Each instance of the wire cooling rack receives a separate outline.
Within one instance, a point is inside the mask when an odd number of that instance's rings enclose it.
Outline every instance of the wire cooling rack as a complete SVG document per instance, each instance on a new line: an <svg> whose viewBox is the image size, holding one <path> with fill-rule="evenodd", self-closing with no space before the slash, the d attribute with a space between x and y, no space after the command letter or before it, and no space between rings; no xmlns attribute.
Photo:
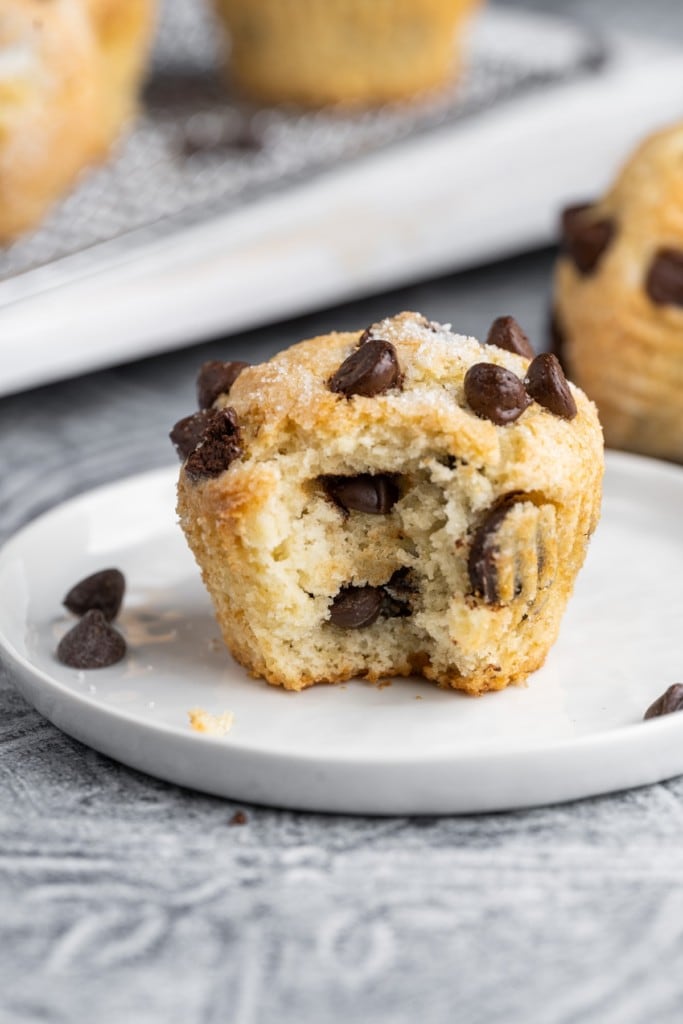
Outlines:
<svg viewBox="0 0 683 1024"><path fill-rule="evenodd" d="M193 0L166 0L140 118L106 165L85 175L80 185L50 216L37 231L0 251L0 306L101 269L121 258L129 259L151 241L213 217L258 202L260 198L398 142L484 112L510 99L595 72L605 58L600 40L586 30L558 21L541 46L521 27L504 33L493 9L481 18L471 40L469 65L463 78L424 102L391 106L354 114L254 108L237 98L224 83L215 32L207 8Z"/></svg>

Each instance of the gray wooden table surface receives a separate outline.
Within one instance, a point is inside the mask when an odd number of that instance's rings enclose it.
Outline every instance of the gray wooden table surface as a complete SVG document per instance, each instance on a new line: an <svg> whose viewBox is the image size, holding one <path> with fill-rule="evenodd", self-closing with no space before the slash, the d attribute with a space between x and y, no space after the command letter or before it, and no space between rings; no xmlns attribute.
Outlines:
<svg viewBox="0 0 683 1024"><path fill-rule="evenodd" d="M184 791L126 769L59 733L26 704L0 669L0 1022L187 1024L324 1024L328 1022L505 1024L664 1024L683 1020L683 779L630 793L528 812L441 819L374 819L316 816L248 806L245 826L228 824L237 805ZM250 334L79 378L0 401L0 541L41 511L94 485L173 461L167 428L194 405L193 376L200 361L219 356L255 361L298 339L330 328L359 327L398 309L414 308L480 336L498 313L514 313L537 341L545 323L551 253L540 253L345 306ZM615 16L683 34L680 0L645 5L579 2L562 7Z"/></svg>

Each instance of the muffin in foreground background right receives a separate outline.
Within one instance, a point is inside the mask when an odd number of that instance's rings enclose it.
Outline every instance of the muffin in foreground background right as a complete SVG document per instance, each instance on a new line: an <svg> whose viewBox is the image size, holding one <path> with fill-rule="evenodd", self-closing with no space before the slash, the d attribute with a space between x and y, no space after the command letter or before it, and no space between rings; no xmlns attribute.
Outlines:
<svg viewBox="0 0 683 1024"><path fill-rule="evenodd" d="M553 328L555 345L569 375L597 404L607 445L683 463L683 122L648 137L630 158L605 196L595 203L568 208L563 215L563 250L556 270Z"/></svg>

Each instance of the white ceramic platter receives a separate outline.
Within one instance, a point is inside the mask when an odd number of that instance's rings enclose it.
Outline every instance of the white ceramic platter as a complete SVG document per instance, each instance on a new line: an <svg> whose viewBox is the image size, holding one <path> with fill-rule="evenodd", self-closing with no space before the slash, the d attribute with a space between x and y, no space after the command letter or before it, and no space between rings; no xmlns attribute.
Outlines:
<svg viewBox="0 0 683 1024"><path fill-rule="evenodd" d="M456 813L506 809L574 799L655 782L683 772L683 714L642 722L643 711L670 683L683 679L680 633L683 616L683 540L680 526L683 509L683 470L628 455L609 455L603 516L556 645L545 666L525 686L474 699L415 680L397 680L383 689L360 681L291 694L248 678L222 647L209 603L173 515L175 469L141 475L88 493L42 516L15 536L0 553L0 646L18 687L37 709L63 731L119 761L163 779L237 800L321 811L384 814ZM129 656L119 666L79 673L56 662L55 645L73 620L60 607L65 591L82 576L106 566L119 566L127 576L128 590L120 625L129 642ZM190 730L187 712L198 705L211 713L234 712L234 726L226 737L210 737Z"/></svg>

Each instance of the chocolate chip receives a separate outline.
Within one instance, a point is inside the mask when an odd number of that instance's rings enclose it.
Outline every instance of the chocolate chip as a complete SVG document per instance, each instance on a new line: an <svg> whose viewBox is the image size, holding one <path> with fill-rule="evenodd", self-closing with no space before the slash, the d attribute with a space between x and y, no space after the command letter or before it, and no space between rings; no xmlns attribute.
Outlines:
<svg viewBox="0 0 683 1024"><path fill-rule="evenodd" d="M556 356L551 353L542 353L533 360L529 366L525 382L527 392L533 399L556 416L569 420L574 418L577 414L577 408L560 363Z"/></svg>
<svg viewBox="0 0 683 1024"><path fill-rule="evenodd" d="M122 573L117 569L112 568L97 572L81 580L69 590L63 601L64 606L73 613L80 616L93 609L100 610L108 621L115 619L121 606L125 588L125 579Z"/></svg>
<svg viewBox="0 0 683 1024"><path fill-rule="evenodd" d="M395 477L389 474L363 474L356 476L325 476L321 478L323 486L328 496L345 511L358 511L370 514L387 514L398 500L399 492Z"/></svg>
<svg viewBox="0 0 683 1024"><path fill-rule="evenodd" d="M646 290L651 300L657 305L668 305L683 306L683 251L671 248L662 248L657 251L651 263L646 280Z"/></svg>
<svg viewBox="0 0 683 1024"><path fill-rule="evenodd" d="M468 557L468 573L472 592L477 596L483 598L486 603L495 604L501 599L498 590L498 569L497 558L499 551L497 536L498 529L512 507L521 497L517 494L510 494L493 507L475 533Z"/></svg>
<svg viewBox="0 0 683 1024"><path fill-rule="evenodd" d="M560 218L560 227L563 240L574 232L580 230L580 225L584 223L585 215L591 211L595 207L591 201L569 205L561 211Z"/></svg>
<svg viewBox="0 0 683 1024"><path fill-rule="evenodd" d="M383 597L383 592L381 588L369 586L353 586L349 585L342 588L334 599L330 609L330 620L332 624L344 629L355 629L369 626L376 621L382 609Z"/></svg>
<svg viewBox="0 0 683 1024"><path fill-rule="evenodd" d="M381 394L392 388L400 386L402 378L396 351L391 343L382 339L370 338L366 343L352 352L327 383L330 390L336 393L341 393L348 397L355 395L371 397Z"/></svg>
<svg viewBox="0 0 683 1024"><path fill-rule="evenodd" d="M214 360L205 362L201 367L198 375L196 384L198 405L202 409L210 408L218 397L222 394L227 394L237 378L249 364L242 361L223 362Z"/></svg>
<svg viewBox="0 0 683 1024"><path fill-rule="evenodd" d="M615 233L615 224L610 218L604 218L597 220L591 219L590 214L592 207L589 203L568 207L562 214L563 247L581 273L587 275L595 270L603 254L609 245Z"/></svg>
<svg viewBox="0 0 683 1024"><path fill-rule="evenodd" d="M550 351L559 359L561 366L563 363L564 350L566 342L564 332L557 311L553 310L550 315L548 330L550 345Z"/></svg>
<svg viewBox="0 0 683 1024"><path fill-rule="evenodd" d="M496 319L491 326L487 339L486 344L493 345L510 352L518 354L530 359L534 358L534 351L527 337L515 319L511 316L504 316Z"/></svg>
<svg viewBox="0 0 683 1024"><path fill-rule="evenodd" d="M645 720L661 716L683 710L683 684L676 683L671 685L665 692L652 703L645 713L644 718Z"/></svg>
<svg viewBox="0 0 683 1024"><path fill-rule="evenodd" d="M189 158L199 155L229 155L233 153L255 153L263 149L263 141L250 124L243 122L237 124L221 122L215 118L194 115L184 127L180 140L180 148L183 156Z"/></svg>
<svg viewBox="0 0 683 1024"><path fill-rule="evenodd" d="M525 390L523 382L513 373L506 369L490 363L478 363L469 368L464 380L464 388L467 401L471 408L479 417L487 419L498 425L504 425L515 421L531 403Z"/></svg>
<svg viewBox="0 0 683 1024"><path fill-rule="evenodd" d="M358 348L365 344L373 337L373 333L375 325L371 325L363 330L359 337L358 342Z"/></svg>
<svg viewBox="0 0 683 1024"><path fill-rule="evenodd" d="M211 420L213 414L212 410L202 410L178 421L172 429L169 435L182 462L196 448L204 431Z"/></svg>
<svg viewBox="0 0 683 1024"><path fill-rule="evenodd" d="M198 444L189 456L185 464L185 472L193 480L218 476L228 468L233 461L242 455L239 430L236 413L231 407L220 410L212 410L208 421L202 433Z"/></svg>
<svg viewBox="0 0 683 1024"><path fill-rule="evenodd" d="M120 661L126 654L126 643L120 633L109 624L101 611L94 609L86 612L83 617L61 640L57 649L57 658L63 664L76 669L95 669L110 666Z"/></svg>
<svg viewBox="0 0 683 1024"><path fill-rule="evenodd" d="M233 814L228 823L231 826L242 826L248 824L248 817L246 813L242 810L238 810Z"/></svg>
<svg viewBox="0 0 683 1024"><path fill-rule="evenodd" d="M384 593L381 614L387 617L405 617L411 615L413 611L413 601L418 589L413 573L409 568L405 567L395 571L389 581L381 588Z"/></svg>

